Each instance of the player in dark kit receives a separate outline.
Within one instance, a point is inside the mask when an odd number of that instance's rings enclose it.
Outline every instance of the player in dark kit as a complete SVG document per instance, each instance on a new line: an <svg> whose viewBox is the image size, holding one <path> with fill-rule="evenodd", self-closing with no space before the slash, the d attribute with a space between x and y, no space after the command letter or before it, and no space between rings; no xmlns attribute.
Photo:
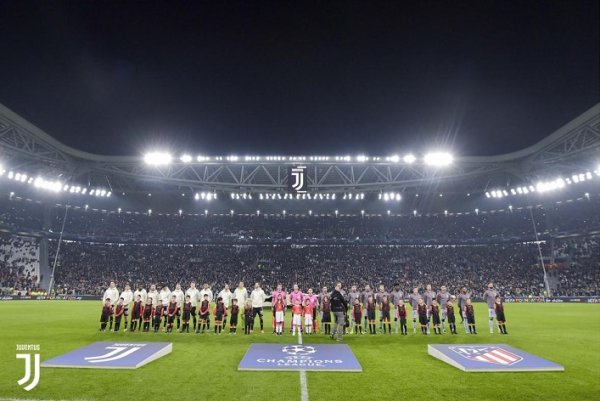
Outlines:
<svg viewBox="0 0 600 401"><path fill-rule="evenodd" d="M172 333L173 329L174 321L178 314L178 310L177 297L176 295L173 295L167 307L167 328L166 332L168 333Z"/></svg>
<svg viewBox="0 0 600 401"><path fill-rule="evenodd" d="M358 322L359 323L355 323L354 330L355 328L355 334L363 334L363 330L361 325L360 324L362 317L362 306L361 306L358 298L354 300L354 302L352 312L352 317L353 315L354 322Z"/></svg>
<svg viewBox="0 0 600 401"><path fill-rule="evenodd" d="M396 308L396 317L398 320L400 324L401 332L402 335L407 335L407 315L408 315L406 306L404 305L404 301L401 299L397 301Z"/></svg>
<svg viewBox="0 0 600 401"><path fill-rule="evenodd" d="M448 300L446 304L446 311L447 321L449 325L452 334L457 334L456 330L455 319L455 315L454 308L453 304L451 300Z"/></svg>
<svg viewBox="0 0 600 401"><path fill-rule="evenodd" d="M253 310L252 305L250 300L247 300L244 310L245 328L245 334L248 335L250 334L253 320Z"/></svg>
<svg viewBox="0 0 600 401"><path fill-rule="evenodd" d="M230 319L229 334L237 334L237 328L239 313L239 307L237 303L237 299L234 298L232 301L232 304L230 312Z"/></svg>
<svg viewBox="0 0 600 401"><path fill-rule="evenodd" d="M331 334L331 304L328 296L326 294L322 299L320 307L321 315L321 323L325 334L327 335Z"/></svg>
<svg viewBox="0 0 600 401"><path fill-rule="evenodd" d="M152 318L153 308L152 302L152 298L148 296L147 301L147 302L144 307L142 318L143 318L143 330L144 332L148 332L150 327L150 322Z"/></svg>
<svg viewBox="0 0 600 401"><path fill-rule="evenodd" d="M418 301L417 308L417 313L419 321L419 323L421 327L422 334L426 335L428 334L427 330L428 320L428 310L427 306L422 298L421 297Z"/></svg>
<svg viewBox="0 0 600 401"><path fill-rule="evenodd" d="M217 297L217 303L214 309L215 321L214 334L220 334L222 333L223 321L227 313L226 308L221 297Z"/></svg>
<svg viewBox="0 0 600 401"><path fill-rule="evenodd" d="M208 323L209 325L210 303L208 294L205 294L203 300L200 305L198 326L196 332L197 333L204 333L207 328Z"/></svg>
<svg viewBox="0 0 600 401"><path fill-rule="evenodd" d="M101 332L105 331L107 324L110 318L113 314L113 309L112 307L110 298L106 298L102 309L101 318L100 320L101 326L99 330Z"/></svg>
<svg viewBox="0 0 600 401"><path fill-rule="evenodd" d="M183 306L182 319L183 317L183 324L181 328L180 332L184 332L184 331L188 333L190 332L189 326L189 322L191 317L192 306L191 299L190 295L186 295L185 300Z"/></svg>
<svg viewBox="0 0 600 401"><path fill-rule="evenodd" d="M135 332L142 315L143 311L143 307L141 297L139 294L133 304L132 311L131 317L132 315L132 317L130 325L130 330L131 332ZM142 328L140 323L140 329Z"/></svg>
<svg viewBox="0 0 600 401"><path fill-rule="evenodd" d="M508 334L506 330L505 321L504 305L502 302L500 297L498 296L495 300L494 308L499 329L501 334Z"/></svg>
<svg viewBox="0 0 600 401"><path fill-rule="evenodd" d="M369 323L369 333L372 334L376 334L376 326L375 321L376 307L373 296L369 296L366 303L366 313L367 319Z"/></svg>
<svg viewBox="0 0 600 401"><path fill-rule="evenodd" d="M436 299L432 299L432 304L430 308L430 316L434 331L435 334L442 334L440 326L441 323L440 318L440 308L438 304Z"/></svg>
<svg viewBox="0 0 600 401"><path fill-rule="evenodd" d="M162 304L162 302L159 297L157 302L157 306L154 308L153 313L153 324L154 334L158 333L159 329L160 329L161 319L164 313L164 308Z"/></svg>
<svg viewBox="0 0 600 401"><path fill-rule="evenodd" d="M466 300L466 305L465 303L464 311L469 330L469 333L473 334L477 334L475 324L474 308L471 302L470 298Z"/></svg>
<svg viewBox="0 0 600 401"><path fill-rule="evenodd" d="M380 321L382 325L384 335L386 332L386 325L387 327L387 332L392 335L391 328L391 319L390 314L391 308L389 299L387 295L383 295L380 304L380 312L381 316Z"/></svg>
<svg viewBox="0 0 600 401"><path fill-rule="evenodd" d="M118 301L116 306L114 315L115 317L115 322L114 331L117 332L120 330L120 326L125 310L125 305L123 304L124 298L121 297ZM125 327L126 329L126 324Z"/></svg>

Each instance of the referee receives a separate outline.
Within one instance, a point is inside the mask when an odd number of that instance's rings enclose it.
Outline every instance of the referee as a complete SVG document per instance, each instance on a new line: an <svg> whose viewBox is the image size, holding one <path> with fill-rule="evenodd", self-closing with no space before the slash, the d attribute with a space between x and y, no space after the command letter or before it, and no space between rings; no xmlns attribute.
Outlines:
<svg viewBox="0 0 600 401"><path fill-rule="evenodd" d="M336 339L338 342L342 340L344 331L345 323L345 317L348 305L347 301L341 292L342 286L340 282L337 282L335 288L331 294L330 299L331 305L331 309L334 315L335 322L331 336L332 339ZM337 340L335 337L337 332Z"/></svg>

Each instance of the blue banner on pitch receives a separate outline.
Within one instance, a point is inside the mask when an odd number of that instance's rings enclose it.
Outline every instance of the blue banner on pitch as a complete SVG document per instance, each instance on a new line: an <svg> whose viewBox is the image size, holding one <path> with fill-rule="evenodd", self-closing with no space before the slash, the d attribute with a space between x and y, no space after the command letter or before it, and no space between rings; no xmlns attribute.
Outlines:
<svg viewBox="0 0 600 401"><path fill-rule="evenodd" d="M166 355L172 351L172 343L162 342L131 343L125 342L97 342L49 360L42 363L42 367L88 368L129 369L135 369Z"/></svg>
<svg viewBox="0 0 600 401"><path fill-rule="evenodd" d="M428 344L428 351L429 355L433 356L457 368L467 372L510 372L533 371L565 371L563 366L528 353L519 349L503 344Z"/></svg>
<svg viewBox="0 0 600 401"><path fill-rule="evenodd" d="M307 344L303 345L293 344L252 344L246 353L239 365L237 370L298 370L321 371L356 372L362 372L362 367L348 346L344 344L327 345L317 344Z"/></svg>

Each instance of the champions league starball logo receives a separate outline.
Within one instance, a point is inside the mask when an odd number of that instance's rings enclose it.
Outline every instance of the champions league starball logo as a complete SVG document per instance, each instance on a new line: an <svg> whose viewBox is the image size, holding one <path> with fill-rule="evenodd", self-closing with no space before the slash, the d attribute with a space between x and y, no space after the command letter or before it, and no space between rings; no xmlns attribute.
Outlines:
<svg viewBox="0 0 600 401"><path fill-rule="evenodd" d="M282 348L282 352L289 355L294 356L307 356L316 353L316 349L315 348L311 346L296 345L292 345L290 346L286 346Z"/></svg>
<svg viewBox="0 0 600 401"><path fill-rule="evenodd" d="M350 349L347 344L313 344L309 345L297 344L252 344L237 368L240 370L312 370L339 371L353 372L362 371L362 368Z"/></svg>

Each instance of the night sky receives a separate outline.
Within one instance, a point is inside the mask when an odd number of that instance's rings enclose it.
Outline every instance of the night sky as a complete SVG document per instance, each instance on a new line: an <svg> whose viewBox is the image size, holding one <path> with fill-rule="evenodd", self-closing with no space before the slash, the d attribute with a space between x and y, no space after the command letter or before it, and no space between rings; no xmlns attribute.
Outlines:
<svg viewBox="0 0 600 401"><path fill-rule="evenodd" d="M402 1L236 2L141 2L45 1L36 3L0 0L0 102L69 146L96 153L137 155L154 146L167 146L178 154L184 149L196 154L389 154L409 150L420 152L434 146L449 146L459 155L489 155L514 151L533 144L600 101L599 64L599 1L496 1L452 2Z"/></svg>

